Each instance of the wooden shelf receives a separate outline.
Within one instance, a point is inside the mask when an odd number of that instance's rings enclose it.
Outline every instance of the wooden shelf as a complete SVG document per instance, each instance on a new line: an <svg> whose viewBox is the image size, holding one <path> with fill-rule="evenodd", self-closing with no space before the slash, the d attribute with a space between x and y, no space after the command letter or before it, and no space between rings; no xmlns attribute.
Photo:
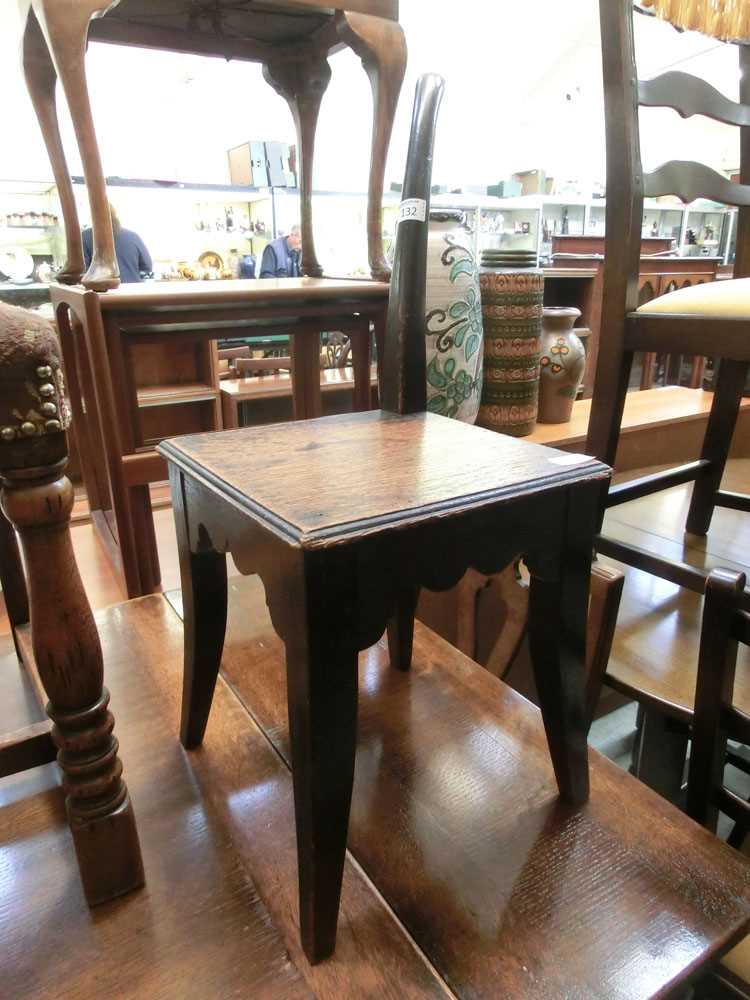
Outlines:
<svg viewBox="0 0 750 1000"><path fill-rule="evenodd" d="M137 390L139 408L173 405L217 399L220 391L215 386L204 383L177 383L143 387Z"/></svg>
<svg viewBox="0 0 750 1000"><path fill-rule="evenodd" d="M643 391L632 391L627 394L616 468L620 471L667 463L676 464L697 458L714 395L707 391L676 386L667 386ZM523 440L571 451L584 451L591 409L591 398L574 402L572 420L562 424L540 424ZM733 454L750 455L750 397L742 400ZM652 433L658 428L659 434Z"/></svg>

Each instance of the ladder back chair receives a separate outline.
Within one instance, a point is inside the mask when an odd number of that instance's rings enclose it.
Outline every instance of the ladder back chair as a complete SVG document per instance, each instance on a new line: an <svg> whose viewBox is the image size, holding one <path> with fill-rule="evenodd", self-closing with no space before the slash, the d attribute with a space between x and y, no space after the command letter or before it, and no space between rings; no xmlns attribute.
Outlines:
<svg viewBox="0 0 750 1000"><path fill-rule="evenodd" d="M58 759L62 774L68 816L86 899L91 906L143 885L144 875L133 809L122 774L108 692L103 685L102 651L97 630L77 568L69 528L74 489L65 474L68 458L66 428L70 425L57 340L52 324L29 312L0 303L0 580L18 656L29 675L31 686L50 721L37 723L0 738L0 778ZM20 539L26 570L25 574L16 534Z"/></svg>
<svg viewBox="0 0 750 1000"><path fill-rule="evenodd" d="M695 483L685 530L703 536L707 532L716 505L750 512L750 497L721 490L721 482L744 388L750 357L750 276L750 218L750 53L746 45L737 46L742 74L741 103L731 101L702 80L682 72L668 72L650 80L638 81L635 62L632 0L600 0L607 156L606 235L601 337L586 452L614 466L634 351L711 356L721 359L715 380L714 397L700 458L685 465L612 486L602 497L601 519L607 508L681 484ZM638 270L644 198L676 193L685 203L702 196L739 207L735 279L703 284L668 293L638 307ZM669 161L650 173L642 171L638 126L638 106L674 108L683 118L699 114L741 128L741 184L733 183L705 165L690 161ZM600 552L696 591L703 591L706 575L695 568L650 554L641 548L601 536L596 543Z"/></svg>
<svg viewBox="0 0 750 1000"><path fill-rule="evenodd" d="M750 713L735 700L735 682L739 645L750 647L750 614L740 606L746 582L744 574L723 570L713 570L707 579L702 623L687 795L687 812L695 820L715 832L720 811L736 823L729 842L740 848L750 827L750 803L725 785L725 769L728 762L750 772L747 762L728 748L728 740L750 745ZM726 955L716 969L710 984L696 992L696 1000L716 1000L720 997L750 997L750 936Z"/></svg>
<svg viewBox="0 0 750 1000"><path fill-rule="evenodd" d="M596 503L600 485L611 474L603 464L583 456L570 456L426 412L425 305L426 252L434 132L444 81L429 74L417 86L391 286L383 365L382 410L172 439L159 447L169 463L179 548L185 627L185 664L181 739L189 750L203 741L222 653L227 609L226 552L231 553L241 574L261 576L274 627L286 646L287 689L297 834L301 940L311 963L327 958L334 948L349 817L357 735L358 653L376 643L387 629L391 664L402 671L411 667L415 610L420 589L445 590L455 585L470 567L490 576L522 554L530 571L529 639L548 744L560 795L569 804L581 805L589 795L585 690L586 624Z"/></svg>

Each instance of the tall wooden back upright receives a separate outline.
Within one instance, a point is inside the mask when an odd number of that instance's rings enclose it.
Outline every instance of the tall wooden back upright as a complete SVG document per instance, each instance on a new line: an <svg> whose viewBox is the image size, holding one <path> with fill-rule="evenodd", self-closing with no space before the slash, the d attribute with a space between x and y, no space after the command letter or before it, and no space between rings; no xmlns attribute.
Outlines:
<svg viewBox="0 0 750 1000"><path fill-rule="evenodd" d="M68 815L87 901L92 905L143 885L144 876L133 810L123 776L107 689L103 685L102 651L94 619L76 565L69 528L74 492L65 472L68 459L66 431L69 421L58 342L51 323L31 313L0 304L0 493L1 517L0 576L17 649L37 688L47 698L46 711L52 721L51 736L58 749L57 760L62 770ZM44 733L36 730L26 739L0 741L0 776L44 761ZM18 534L26 568L25 579L13 527Z"/></svg>

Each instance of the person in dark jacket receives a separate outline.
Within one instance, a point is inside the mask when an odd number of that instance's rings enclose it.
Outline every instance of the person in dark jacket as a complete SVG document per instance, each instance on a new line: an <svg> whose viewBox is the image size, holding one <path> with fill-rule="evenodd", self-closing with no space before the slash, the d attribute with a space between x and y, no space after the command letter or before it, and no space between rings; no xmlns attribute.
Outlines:
<svg viewBox="0 0 750 1000"><path fill-rule="evenodd" d="M125 283L142 282L141 272L149 274L153 271L153 264L151 256L142 239L137 233L123 228L112 204L109 205L113 229L116 256L119 268L121 281ZM87 267L91 264L93 250L93 230L89 228L82 231L84 259Z"/></svg>
<svg viewBox="0 0 750 1000"><path fill-rule="evenodd" d="M260 278L299 277L301 273L300 265L301 231L299 225L294 225L287 236L278 238L266 245L262 256L260 274Z"/></svg>

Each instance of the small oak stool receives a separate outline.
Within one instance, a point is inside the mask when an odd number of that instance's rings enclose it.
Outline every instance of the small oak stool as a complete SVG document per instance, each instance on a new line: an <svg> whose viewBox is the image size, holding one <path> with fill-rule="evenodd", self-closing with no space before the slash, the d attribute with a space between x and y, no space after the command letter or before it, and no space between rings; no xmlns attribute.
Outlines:
<svg viewBox="0 0 750 1000"><path fill-rule="evenodd" d="M103 685L102 651L94 619L80 579L71 543L69 522L73 501L73 487L64 473L68 460L66 432L69 420L57 341L52 324L29 312L0 304L0 579L17 650L43 707L54 724L37 723L0 740L0 777L33 767L56 758L62 770L67 809L86 899L91 906L143 885L144 875L133 810L123 776L107 689ZM18 532L25 561L28 592L14 529Z"/></svg>
<svg viewBox="0 0 750 1000"><path fill-rule="evenodd" d="M374 644L388 627L391 662L402 670L410 667L415 609L420 586L440 591L455 585L470 566L488 574L502 570L516 554L523 554L531 574L529 636L547 737L561 796L575 805L588 797L584 664L588 593L597 497L611 471L585 456L569 456L425 412L424 285L432 145L443 81L427 75L418 86L403 196L419 210L399 226L384 359L384 410L187 437L165 442L159 448L169 461L180 556L185 622L185 668L181 739L187 748L201 744L222 654L227 605L226 552L230 551L241 573L261 575L274 627L285 643L298 849L302 944L311 962L319 961L333 952L352 789L356 740L358 652Z"/></svg>

